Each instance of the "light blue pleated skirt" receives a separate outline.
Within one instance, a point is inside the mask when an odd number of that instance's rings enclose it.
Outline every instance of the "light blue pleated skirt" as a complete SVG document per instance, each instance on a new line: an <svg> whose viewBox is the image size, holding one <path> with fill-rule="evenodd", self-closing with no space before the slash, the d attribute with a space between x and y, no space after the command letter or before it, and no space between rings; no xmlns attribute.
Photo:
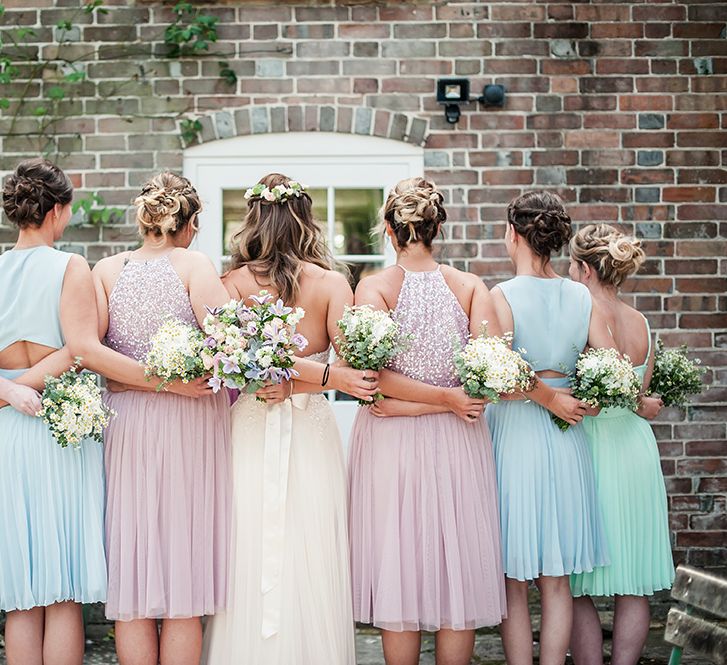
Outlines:
<svg viewBox="0 0 727 665"><path fill-rule="evenodd" d="M506 401L488 405L486 415L493 441L498 487L504 569L507 577L525 581L542 576L560 576L592 570L609 562L608 550L595 487L592 456L581 424L573 426L563 433L553 422L548 411L533 402L519 401ZM548 379L548 384L558 386L561 381Z"/></svg>
<svg viewBox="0 0 727 665"><path fill-rule="evenodd" d="M94 441L86 440L80 449L61 448L40 419L23 415L8 406L0 409L0 610L28 609L69 600L85 603L106 601L106 571L103 534L104 479L102 446ZM8 379L20 373L4 370L2 375Z"/></svg>

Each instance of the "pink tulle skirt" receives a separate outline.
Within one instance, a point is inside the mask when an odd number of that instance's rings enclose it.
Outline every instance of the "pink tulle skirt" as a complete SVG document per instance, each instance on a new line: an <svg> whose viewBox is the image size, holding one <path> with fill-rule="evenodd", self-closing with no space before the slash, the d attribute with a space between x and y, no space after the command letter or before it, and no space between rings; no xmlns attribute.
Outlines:
<svg viewBox="0 0 727 665"><path fill-rule="evenodd" d="M109 587L106 614L109 619L126 620L141 618L185 618L212 614L226 606L231 491L229 466L230 450L229 399L224 391L209 397L194 399L167 393L128 391L106 394L106 403L117 412L105 434L105 462L107 481L106 538Z"/></svg>
<svg viewBox="0 0 727 665"><path fill-rule="evenodd" d="M423 416L378 418L362 407L357 414L351 437L349 468L350 480L349 512L354 609L355 620L393 631L454 629L459 630L498 624L506 614L495 474L491 441L484 418L470 425L452 414L435 414Z"/></svg>

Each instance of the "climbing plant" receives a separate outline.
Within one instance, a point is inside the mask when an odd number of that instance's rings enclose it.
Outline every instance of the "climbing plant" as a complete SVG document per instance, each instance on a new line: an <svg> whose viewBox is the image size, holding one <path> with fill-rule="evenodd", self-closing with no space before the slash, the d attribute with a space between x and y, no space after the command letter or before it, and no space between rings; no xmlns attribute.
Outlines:
<svg viewBox="0 0 727 665"><path fill-rule="evenodd" d="M192 108L156 113L128 112L114 102L129 88L133 88L154 73L155 63L190 57L219 58L213 47L217 40L217 19L188 2L179 2L172 7L173 20L143 42L136 42L117 48L110 55L103 45L79 43L75 36L80 30L79 24L87 16L107 14L114 11L114 7L106 7L103 0L87 0L53 26L51 48L38 49L33 43L36 33L35 28L7 24L5 7L0 3L0 124L3 136L18 141L29 152L38 152L52 159L58 159L73 150L73 135L63 128L64 121L82 114L82 97L108 102L106 108L130 122L139 117L171 119L177 123L181 140L186 144L194 142L202 128L201 123L191 115ZM124 60L139 63L134 73L126 79L101 80L97 77L89 81L86 64L111 58L115 61ZM77 208L90 223L105 223L114 218L114 209L107 209L98 195L94 194L77 202ZM230 86L236 85L237 77L227 61L219 60L219 76ZM160 43L164 46L160 50L153 47Z"/></svg>

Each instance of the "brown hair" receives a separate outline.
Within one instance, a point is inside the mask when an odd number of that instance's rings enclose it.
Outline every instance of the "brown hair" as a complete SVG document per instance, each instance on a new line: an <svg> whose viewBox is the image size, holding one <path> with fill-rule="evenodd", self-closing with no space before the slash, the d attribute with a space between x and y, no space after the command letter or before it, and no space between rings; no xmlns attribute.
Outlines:
<svg viewBox="0 0 727 665"><path fill-rule="evenodd" d="M447 214L443 205L444 197L433 182L420 177L415 177L400 181L391 191L382 209L381 214L385 223L393 230L398 246L402 248L413 242L422 242L427 248L431 248L434 239L440 231L440 226L447 220Z"/></svg>
<svg viewBox="0 0 727 665"><path fill-rule="evenodd" d="M173 235L183 229L191 220L193 216L201 211L202 207L201 201L195 189L188 179L167 170L153 177L143 185L140 195L134 200L134 204L137 208L137 222L141 235L145 236L151 233L156 236Z"/></svg>
<svg viewBox="0 0 727 665"><path fill-rule="evenodd" d="M586 263L592 267L596 272L600 281L618 288L629 276L637 272L645 259L645 254L642 248L640 240L626 235L614 227L606 224L590 224L580 230L573 238L570 243L570 254L577 261Z"/></svg>
<svg viewBox="0 0 727 665"><path fill-rule="evenodd" d="M60 168L44 158L35 158L21 162L7 179L3 188L3 208L10 221L22 230L31 226L41 226L47 214L57 204L66 205L72 201L73 187L69 178Z"/></svg>
<svg viewBox="0 0 727 665"><path fill-rule="evenodd" d="M546 191L532 191L523 194L513 200L507 207L507 219L518 234L524 238L532 250L540 257L547 258L554 252L559 251L570 239L572 235L572 229L571 220L560 197L553 193Z"/></svg>
<svg viewBox="0 0 727 665"><path fill-rule="evenodd" d="M247 266L255 277L260 277L275 287L284 302L293 304L298 294L299 288L298 279L304 262L312 263L326 269L332 269L337 265L328 248L320 227L313 218L312 201L309 195L304 192L298 196L294 196L281 201L271 201L255 196L247 200L248 210L240 228L232 238L231 257L231 269ZM260 179L259 183L271 189L279 185L289 186L291 179L279 173L271 173Z"/></svg>

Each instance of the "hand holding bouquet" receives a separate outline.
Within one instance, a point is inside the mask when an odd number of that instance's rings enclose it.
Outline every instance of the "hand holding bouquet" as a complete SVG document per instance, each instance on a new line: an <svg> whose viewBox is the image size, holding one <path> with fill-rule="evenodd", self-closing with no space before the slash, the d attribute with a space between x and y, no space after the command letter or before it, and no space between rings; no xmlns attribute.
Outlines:
<svg viewBox="0 0 727 665"><path fill-rule="evenodd" d="M468 396L477 399L488 399L492 402L499 402L501 394L511 394L519 391L528 392L535 386L535 373L519 353L511 348L513 334L507 333L501 337L484 335L471 339L461 351L455 355L454 362L464 390Z"/></svg>
<svg viewBox="0 0 727 665"><path fill-rule="evenodd" d="M172 381L178 379L185 383L202 376L206 373L200 354L204 337L199 329L176 319L169 319L162 324L159 329L150 340L150 347L145 360L145 373L148 379L154 376L163 380L157 387L157 391L161 390Z"/></svg>
<svg viewBox="0 0 727 665"><path fill-rule="evenodd" d="M640 390L640 382L628 357L621 357L617 349L590 349L586 352L581 354L576 362L575 374L572 378L571 387L573 396L595 408L621 407L636 410ZM562 431L566 431L569 426L567 422L552 414L553 419Z"/></svg>
<svg viewBox="0 0 727 665"><path fill-rule="evenodd" d="M304 309L287 307L280 298L273 303L273 297L264 290L256 296L250 296L254 304L249 307L240 302L233 300L220 308L210 309L202 327L208 336L202 343L201 357L205 368L214 374L209 382L215 393L223 386L244 389L249 393L253 393L267 384L278 384L299 374L293 369L295 352L304 350L308 343L306 338L294 330L305 314Z"/></svg>
<svg viewBox="0 0 727 665"><path fill-rule="evenodd" d="M79 450L83 439L90 438L99 443L103 442L103 429L115 414L103 403L100 390L97 384L97 375L90 373L77 373L78 362L59 377L46 376L45 381L45 388L41 396L42 409L37 414L48 425L51 432L61 447L72 446Z"/></svg>
<svg viewBox="0 0 727 665"><path fill-rule="evenodd" d="M351 306L346 305L341 319L337 324L342 334L336 337L340 357L354 369L379 371L388 364L398 354L406 349L409 339L401 336L398 324L394 321L389 312L374 309L371 305ZM377 394L374 399L381 399L383 395ZM371 404L363 400L359 400L360 404Z"/></svg>
<svg viewBox="0 0 727 665"><path fill-rule="evenodd" d="M690 360L687 356L687 349L686 345L676 348L668 349L664 347L662 342L658 339L653 372L649 388L649 394L658 394L665 406L685 406L688 396L701 393L704 387L702 381L706 368L702 366L700 359Z"/></svg>

